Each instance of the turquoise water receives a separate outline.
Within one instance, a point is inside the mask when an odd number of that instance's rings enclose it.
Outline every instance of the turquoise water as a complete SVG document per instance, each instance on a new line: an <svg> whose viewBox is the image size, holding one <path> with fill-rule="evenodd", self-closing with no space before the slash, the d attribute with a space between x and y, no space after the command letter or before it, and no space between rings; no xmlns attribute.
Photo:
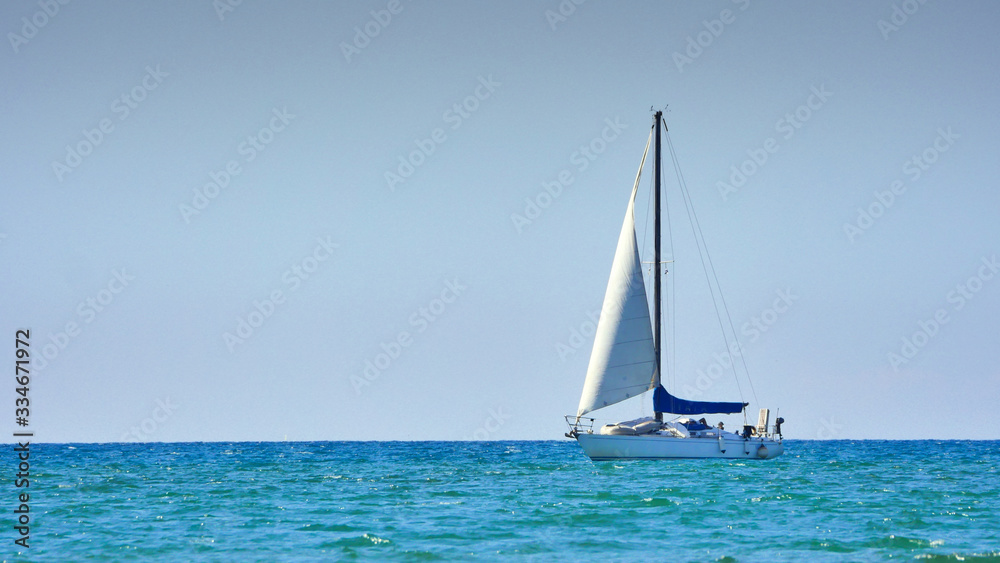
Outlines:
<svg viewBox="0 0 1000 563"><path fill-rule="evenodd" d="M6 560L140 560L215 561L260 560L434 560L641 561L879 561L889 559L1000 560L1000 442L786 441L786 455L773 461L741 462L710 460L590 462L572 440L552 442L380 442L118 444L32 445L31 548L16 554L12 518L16 490L10 482L1 495Z"/></svg>

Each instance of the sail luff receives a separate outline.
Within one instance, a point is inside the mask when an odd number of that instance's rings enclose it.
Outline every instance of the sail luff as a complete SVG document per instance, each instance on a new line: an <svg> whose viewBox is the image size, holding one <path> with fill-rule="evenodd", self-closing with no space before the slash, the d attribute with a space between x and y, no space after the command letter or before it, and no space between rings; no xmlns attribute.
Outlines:
<svg viewBox="0 0 1000 563"><path fill-rule="evenodd" d="M648 306L635 232L634 201L652 136L651 132L636 177L625 215L599 320L577 416L633 397L655 387L654 380L656 371L652 332Z"/></svg>

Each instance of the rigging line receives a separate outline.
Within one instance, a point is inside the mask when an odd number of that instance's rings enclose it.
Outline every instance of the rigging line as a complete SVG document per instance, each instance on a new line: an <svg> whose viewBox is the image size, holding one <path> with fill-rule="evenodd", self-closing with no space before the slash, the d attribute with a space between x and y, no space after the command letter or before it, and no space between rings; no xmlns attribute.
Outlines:
<svg viewBox="0 0 1000 563"><path fill-rule="evenodd" d="M647 190L648 196L646 215L644 221L644 228L642 245L640 248L645 251L646 238L649 230L649 213L652 206L652 201L653 193L651 187ZM649 179L650 186L652 186L652 176L650 173L650 181ZM650 138L651 138L653 133L651 127ZM647 149L648 147L648 141L647 143Z"/></svg>
<svg viewBox="0 0 1000 563"><path fill-rule="evenodd" d="M705 248L705 252L708 258L708 262L719 291L720 300L721 300L734 338L737 346L740 346L737 334L725 301L718 278L704 239L699 222L692 206L691 211L694 217L695 222ZM755 389L750 375L745 356L740 348L740 358L752 393L755 401L759 404L759 400L756 395ZM687 194L686 183L683 183L683 176L676 158L668 132L668 142L675 165L675 169L680 177L684 187L684 193L690 198L689 194ZM734 368L735 374L735 361L730 361Z"/></svg>
<svg viewBox="0 0 1000 563"><path fill-rule="evenodd" d="M753 400L759 405L761 400L757 398L757 391L753 385L753 378L750 377L750 369L747 365L747 361L746 356L743 352L743 347L740 345L739 338L736 333L736 328L733 324L733 317L729 313L729 305L726 304L726 298L722 291L722 285L719 281L719 277L715 270L715 266L712 262L712 258L710 254L708 257L708 263L712 270L712 275L715 279L715 284L719 289L719 298L722 302L722 308L726 313L726 318L729 322L729 328L733 333L733 338L740 349L740 361L743 365L743 371L747 377L747 381L750 385L750 393L753 394ZM701 233L701 224L698 220L698 216L695 212L695 222L698 223L698 232ZM705 247L705 254L708 254L708 246L706 242ZM730 361L731 364L736 365L736 361ZM730 353L730 360L732 360L732 353ZM694 213L693 207L691 212ZM704 234L701 238L704 239Z"/></svg>
<svg viewBox="0 0 1000 563"><path fill-rule="evenodd" d="M645 251L646 238L648 234L649 228L649 212L652 207L652 203L651 203L653 195L652 185L653 179L651 173L650 176L649 183L651 187L647 190L648 194L648 198L646 211L646 215L644 221L644 229L642 246L640 248Z"/></svg>
<svg viewBox="0 0 1000 563"><path fill-rule="evenodd" d="M661 357L666 355L668 359L667 363L660 362L660 367L665 373L660 373L661 383L666 380L667 384L667 388L672 388L672 374L670 370L669 361L671 350L661 342L657 342L657 346ZM648 190L649 194L649 198L647 210L647 218L649 209L654 208L655 204L654 200L655 182L655 178L650 174ZM654 261L650 261L651 269L650 283L656 283L652 276L660 276L659 268L663 262L662 255L659 262ZM660 319L653 320L660 323L661 327L664 314L662 306L660 312ZM661 291L660 299L662 305L664 302L664 297ZM664 337L661 333L661 341Z"/></svg>
<svg viewBox="0 0 1000 563"><path fill-rule="evenodd" d="M719 324L727 350L731 350L728 334L725 330L718 304L720 299L724 303L721 293L721 288L718 284L717 276L714 276L714 266L711 260L703 234L688 191L674 151L669 138L668 143L680 186L682 195L685 199L685 203L695 240L699 250L699 255L713 302ZM742 389L734 362L730 362L734 377L742 400L743 398ZM708 273L710 268L717 284L714 287ZM716 301L715 294L717 288L721 298ZM738 337L733 329L732 333L734 340ZM706 257L709 262L706 264ZM728 318L728 309L726 313Z"/></svg>
<svg viewBox="0 0 1000 563"><path fill-rule="evenodd" d="M655 180L651 174L649 175L648 198L649 200L647 204L647 221L648 221L649 211L655 205L653 200ZM653 260L650 263L651 276L650 274L650 283L656 283L652 276L658 276L659 274L660 263ZM665 353L666 349L662 342L657 342L656 345L659 349L661 356ZM665 366L661 363L660 368L667 370L667 380L669 385L671 375L669 371L669 366ZM662 320L663 312L661 307L660 315L661 313L661 319L653 319L657 322L661 322L662 327ZM662 383L664 373L660 373L661 383ZM662 303L663 300L662 293L660 297ZM647 223L647 233L648 231L648 222ZM645 245L645 238L644 243ZM662 263L662 256L661 261Z"/></svg>
<svg viewBox="0 0 1000 563"><path fill-rule="evenodd" d="M668 331L671 343L668 355L669 372L671 389L675 389L676 359L677 355L676 350L676 300L675 295L676 287L676 283L672 281L670 277L666 275L666 280L669 285L670 295L668 314L669 318ZM670 216L670 207L666 188L663 191L663 206L666 213L668 237L671 259L674 260L676 256L675 253L672 232L672 224ZM661 181L665 175L662 167L660 167ZM664 119L664 128L666 131L666 124Z"/></svg>
<svg viewBox="0 0 1000 563"><path fill-rule="evenodd" d="M680 170L679 163L668 131L666 136L669 149L682 196L684 200L687 212L696 244L699 250L699 255L709 288L717 318L727 350L731 350L729 341L715 295L716 289L712 284L712 280L709 275L709 267L711 260L705 240L691 202L689 193ZM742 387L735 366L735 362L730 362L740 395L743 401ZM724 305L724 300L721 295L721 287L719 287L720 299ZM733 329L733 339L737 337ZM714 266L710 267L714 275ZM709 260L706 265L706 256ZM718 285L717 275L715 280ZM732 327L731 317L730 326ZM728 309L726 313L728 318Z"/></svg>
<svg viewBox="0 0 1000 563"><path fill-rule="evenodd" d="M648 219L650 209L655 209L655 179L652 173L649 176L647 211L647 217ZM659 263L655 259L650 262L650 284L656 284L655 276L660 276L659 269L663 259L661 255ZM658 363L660 369L667 373L660 373L661 385L665 379L669 388L672 377L669 368L669 364L661 361ZM661 332L660 341L656 343L661 360L665 354L669 359L670 350L662 343L663 336ZM663 312L662 306L660 309L660 319L652 319L662 326ZM664 297L662 291L659 297L662 305L664 301ZM655 163L652 167L655 173L656 168ZM654 240L654 246L657 244ZM654 312L651 312L651 318Z"/></svg>
<svg viewBox="0 0 1000 563"><path fill-rule="evenodd" d="M648 192L648 197L646 211L644 222L643 240L641 248L643 252L646 252L646 247L645 245L649 230L649 217L650 211L653 207L653 178L651 173L649 176L647 194ZM650 278L649 282L653 283L652 274L652 270L658 270L659 265L651 262L652 265L650 269ZM652 136L655 125L651 129L650 136ZM658 347L661 343L657 343ZM644 406L645 402L642 403Z"/></svg>

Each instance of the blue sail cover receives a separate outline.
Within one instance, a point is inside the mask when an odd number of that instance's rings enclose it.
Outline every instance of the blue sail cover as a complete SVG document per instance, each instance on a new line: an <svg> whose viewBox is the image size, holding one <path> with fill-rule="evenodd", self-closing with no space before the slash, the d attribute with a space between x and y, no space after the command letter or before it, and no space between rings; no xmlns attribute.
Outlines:
<svg viewBox="0 0 1000 563"><path fill-rule="evenodd" d="M654 411L682 415L711 414L731 414L740 412L750 403L732 402L713 402L685 400L673 396L661 385L654 390L653 399Z"/></svg>

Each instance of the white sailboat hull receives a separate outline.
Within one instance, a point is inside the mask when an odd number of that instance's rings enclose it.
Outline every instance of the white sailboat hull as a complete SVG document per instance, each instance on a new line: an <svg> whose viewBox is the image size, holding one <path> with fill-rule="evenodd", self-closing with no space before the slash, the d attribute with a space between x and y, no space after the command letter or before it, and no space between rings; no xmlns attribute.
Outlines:
<svg viewBox="0 0 1000 563"><path fill-rule="evenodd" d="M634 436L581 433L576 437L586 454L594 461L601 461L627 459L708 459L712 458L731 459L772 459L783 454L783 446L781 442L770 438L753 438L746 440L740 437L731 437L720 439L716 437L678 437L659 434L651 434Z"/></svg>

